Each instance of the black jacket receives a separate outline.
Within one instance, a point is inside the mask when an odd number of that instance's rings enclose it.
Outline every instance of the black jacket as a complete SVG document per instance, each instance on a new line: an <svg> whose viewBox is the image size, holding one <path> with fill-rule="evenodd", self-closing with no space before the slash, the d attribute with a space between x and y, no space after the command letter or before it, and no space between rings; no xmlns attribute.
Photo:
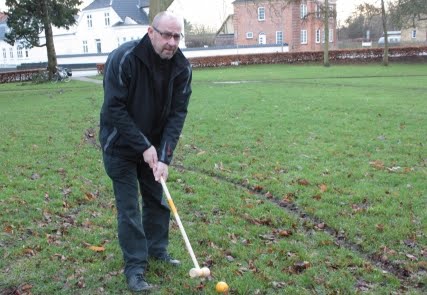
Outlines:
<svg viewBox="0 0 427 295"><path fill-rule="evenodd" d="M167 97L163 98L163 109L160 114L154 114L153 109L155 97L153 69L154 64L153 59L154 50L147 34L141 41L133 41L125 43L110 53L104 67L104 103L101 110L100 119L100 132L99 137L103 152L116 155L128 159L138 161L143 157L143 152L153 145L157 149L159 161L170 164L172 156L182 130L186 116L191 90L192 73L190 64L179 49L171 60L169 84L167 91Z"/></svg>

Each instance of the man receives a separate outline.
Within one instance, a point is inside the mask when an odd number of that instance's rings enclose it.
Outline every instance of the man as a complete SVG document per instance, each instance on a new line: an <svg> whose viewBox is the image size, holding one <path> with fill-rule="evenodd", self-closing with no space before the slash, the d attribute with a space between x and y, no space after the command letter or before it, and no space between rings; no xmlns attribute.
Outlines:
<svg viewBox="0 0 427 295"><path fill-rule="evenodd" d="M172 258L167 251L170 214L170 210L164 198L160 178L167 179L169 165L185 121L191 90L192 73L190 64L178 47L182 34L182 25L178 17L168 12L160 12L154 19L145 36L139 41L128 42L111 52L106 62L104 72L104 101L100 116L100 138L105 169L112 182L117 205L118 237L125 264L124 271L129 289L133 291L143 291L153 287L145 281L144 274L147 268L149 258L160 260L173 265L180 265L179 261ZM142 216L140 210L138 191L142 195Z"/></svg>

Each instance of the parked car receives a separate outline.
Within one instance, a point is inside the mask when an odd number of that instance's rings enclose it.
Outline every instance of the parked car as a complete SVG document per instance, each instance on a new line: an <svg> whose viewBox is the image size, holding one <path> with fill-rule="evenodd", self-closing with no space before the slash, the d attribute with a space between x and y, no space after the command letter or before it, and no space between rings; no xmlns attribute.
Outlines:
<svg viewBox="0 0 427 295"><path fill-rule="evenodd" d="M399 31L389 31L387 35L388 43L392 45L399 44L400 44L401 40L401 32ZM384 36L381 36L378 41L378 45L384 45Z"/></svg>

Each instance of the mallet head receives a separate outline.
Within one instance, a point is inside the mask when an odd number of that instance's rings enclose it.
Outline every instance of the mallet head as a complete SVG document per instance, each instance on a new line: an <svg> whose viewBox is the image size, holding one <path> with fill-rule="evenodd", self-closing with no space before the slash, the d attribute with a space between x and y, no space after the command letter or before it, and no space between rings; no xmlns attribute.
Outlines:
<svg viewBox="0 0 427 295"><path fill-rule="evenodd" d="M210 276L210 272L209 268L205 267L201 268L192 268L189 272L190 277L192 278L203 277L205 278Z"/></svg>

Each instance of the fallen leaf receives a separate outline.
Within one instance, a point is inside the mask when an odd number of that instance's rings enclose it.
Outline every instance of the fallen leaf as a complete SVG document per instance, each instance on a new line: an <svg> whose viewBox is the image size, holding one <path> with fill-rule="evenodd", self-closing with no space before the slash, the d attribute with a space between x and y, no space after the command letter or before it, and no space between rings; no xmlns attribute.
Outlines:
<svg viewBox="0 0 427 295"><path fill-rule="evenodd" d="M257 185L253 187L253 190L257 192L259 192L263 191L263 187L259 185Z"/></svg>
<svg viewBox="0 0 427 295"><path fill-rule="evenodd" d="M321 192L326 192L327 190L328 189L326 184L320 184L319 187Z"/></svg>
<svg viewBox="0 0 427 295"><path fill-rule="evenodd" d="M357 282L356 287L355 285L356 289L357 289L362 292L366 292L370 290L372 286L363 280L359 279Z"/></svg>
<svg viewBox="0 0 427 295"><path fill-rule="evenodd" d="M384 231L384 225L382 224L376 224L375 226L377 230L377 231L382 232Z"/></svg>
<svg viewBox="0 0 427 295"><path fill-rule="evenodd" d="M269 191L267 193L266 192L264 196L269 199L272 199L273 198L273 194Z"/></svg>
<svg viewBox="0 0 427 295"><path fill-rule="evenodd" d="M278 233L279 236L282 237L288 237L292 235L292 231L286 230L279 230Z"/></svg>
<svg viewBox="0 0 427 295"><path fill-rule="evenodd" d="M86 192L85 195L85 199L88 201L92 201L96 199L97 198L96 194L95 194L91 192Z"/></svg>
<svg viewBox="0 0 427 295"><path fill-rule="evenodd" d="M24 284L21 288L22 291L26 292L33 288L33 286L29 284Z"/></svg>
<svg viewBox="0 0 427 295"><path fill-rule="evenodd" d="M274 235L268 234L264 235L259 235L260 238L264 240L272 241L276 241L274 240L276 239Z"/></svg>
<svg viewBox="0 0 427 295"><path fill-rule="evenodd" d="M312 197L314 200L320 201L322 198L320 194L316 195Z"/></svg>
<svg viewBox="0 0 427 295"><path fill-rule="evenodd" d="M397 167L387 167L387 170L390 172L397 172L401 170L402 168L399 166L395 166Z"/></svg>
<svg viewBox="0 0 427 295"><path fill-rule="evenodd" d="M379 160L377 160L369 162L370 165L375 168L379 170L385 169L384 168L384 164L383 162Z"/></svg>
<svg viewBox="0 0 427 295"><path fill-rule="evenodd" d="M406 254L406 257L413 261L417 261L419 259L415 256L410 254Z"/></svg>
<svg viewBox="0 0 427 295"><path fill-rule="evenodd" d="M185 193L189 194L193 194L194 193L194 189L190 186L186 185L184 189Z"/></svg>
<svg viewBox="0 0 427 295"><path fill-rule="evenodd" d="M293 268L294 271L298 273L299 273L309 268L310 267L310 263L307 261L300 261L302 262L298 262L294 263Z"/></svg>
<svg viewBox="0 0 427 295"><path fill-rule="evenodd" d="M310 184L308 180L306 179L298 179L297 182L299 185L306 186Z"/></svg>
<svg viewBox="0 0 427 295"><path fill-rule="evenodd" d="M28 256L35 256L36 254L34 250L30 248L27 248L23 250L24 254Z"/></svg>
<svg viewBox="0 0 427 295"><path fill-rule="evenodd" d="M13 234L14 230L14 227L11 225L6 225L4 228L4 232L9 234Z"/></svg>
<svg viewBox="0 0 427 295"><path fill-rule="evenodd" d="M104 252L105 250L105 248L101 246L89 246L88 248L93 251L98 252Z"/></svg>
<svg viewBox="0 0 427 295"><path fill-rule="evenodd" d="M286 287L286 283L284 282L276 282L274 281L271 283L273 287L278 289Z"/></svg>
<svg viewBox="0 0 427 295"><path fill-rule="evenodd" d="M36 173L33 173L30 178L31 180L35 180L40 179L40 175Z"/></svg>

